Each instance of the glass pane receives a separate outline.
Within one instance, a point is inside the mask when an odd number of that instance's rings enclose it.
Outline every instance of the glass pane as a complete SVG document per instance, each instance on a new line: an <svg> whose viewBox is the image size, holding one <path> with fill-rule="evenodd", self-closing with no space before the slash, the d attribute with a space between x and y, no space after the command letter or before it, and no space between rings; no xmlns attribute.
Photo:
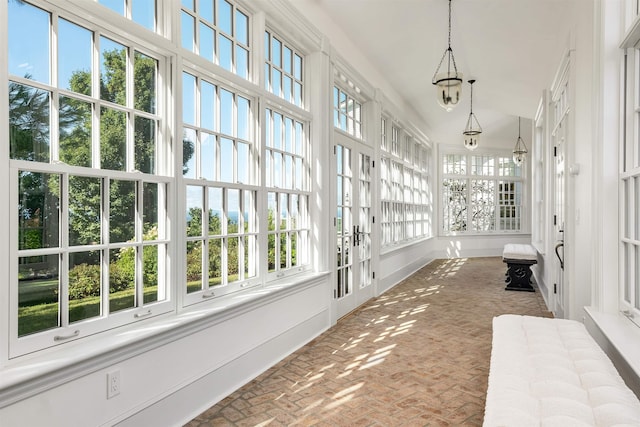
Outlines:
<svg viewBox="0 0 640 427"><path fill-rule="evenodd" d="M280 230L284 230L288 229L289 205L288 201L289 199L289 195L285 193L281 193L280 196L280 215L279 213L280 218L279 223L280 221Z"/></svg>
<svg viewBox="0 0 640 427"><path fill-rule="evenodd" d="M250 103L248 99L238 96L237 99L237 127L236 136L241 139L248 140L250 139L250 124L249 120L250 114Z"/></svg>
<svg viewBox="0 0 640 427"><path fill-rule="evenodd" d="M199 16L203 19L207 20L211 23L214 23L214 0L200 0L198 4L199 6Z"/></svg>
<svg viewBox="0 0 640 427"><path fill-rule="evenodd" d="M235 234L239 232L239 221L241 213L240 204L240 191L235 189L228 189L227 192L227 234Z"/></svg>
<svg viewBox="0 0 640 427"><path fill-rule="evenodd" d="M196 110L196 78L192 75L187 73L183 73L182 86L183 94L182 107L182 121L187 124L196 125L196 118L195 114Z"/></svg>
<svg viewBox="0 0 640 427"><path fill-rule="evenodd" d="M200 29L199 40L199 55L211 62L214 62L215 52L215 31L209 26L201 22L199 25Z"/></svg>
<svg viewBox="0 0 640 427"><path fill-rule="evenodd" d="M281 114L273 112L273 147L278 149L282 149L282 141L283 137L282 133L283 123L283 117Z"/></svg>
<svg viewBox="0 0 640 427"><path fill-rule="evenodd" d="M271 88L271 83L270 79L271 73L271 68L269 64L265 62L264 69L264 73L265 87L264 85L265 90L269 91L273 90Z"/></svg>
<svg viewBox="0 0 640 427"><path fill-rule="evenodd" d="M196 158L195 154L196 144L196 134L195 130L186 128L183 131L183 176L187 178L196 178Z"/></svg>
<svg viewBox="0 0 640 427"><path fill-rule="evenodd" d="M158 218L160 205L159 198L159 183L144 182L143 185L143 210L142 214L143 222L143 240L154 240L165 237L159 234L158 225Z"/></svg>
<svg viewBox="0 0 640 427"><path fill-rule="evenodd" d="M282 95L281 80L281 73L278 69L274 68L272 70L271 82L272 84L272 93L276 95L281 97Z"/></svg>
<svg viewBox="0 0 640 427"><path fill-rule="evenodd" d="M220 116L221 114L220 123L220 132L226 135L233 136L234 126L233 127L234 105L234 97L233 93L228 91L224 89L220 89Z"/></svg>
<svg viewBox="0 0 640 427"><path fill-rule="evenodd" d="M41 162L49 162L50 130L49 118L50 114L50 92L41 90L9 81L9 129L10 155L12 159L36 161Z"/></svg>
<svg viewBox="0 0 640 427"><path fill-rule="evenodd" d="M217 113L216 108L216 86L204 80L201 83L201 97L200 126L207 129L214 131L217 129L216 124Z"/></svg>
<svg viewBox="0 0 640 427"><path fill-rule="evenodd" d="M58 327L59 323L59 255L47 255L32 257L19 257L18 262L18 337Z"/></svg>
<svg viewBox="0 0 640 427"><path fill-rule="evenodd" d="M304 169L303 162L302 158L297 157L296 159L295 157L295 175L294 188L298 190L303 190L305 189L304 180L304 173L303 175Z"/></svg>
<svg viewBox="0 0 640 427"><path fill-rule="evenodd" d="M159 289L160 284L159 279L159 265L162 265L162 261L160 257L160 252L157 245L143 246L143 303L146 304L160 300L165 300L160 296L163 294ZM163 252L165 252L165 246L162 244Z"/></svg>
<svg viewBox="0 0 640 427"><path fill-rule="evenodd" d="M255 197L255 193L248 191L244 191L244 202L243 209L244 207L243 216L244 228L244 232L256 232L255 221L255 207L254 203Z"/></svg>
<svg viewBox="0 0 640 427"><path fill-rule="evenodd" d="M237 10L235 15L236 19L235 34L236 40L240 43L244 44L245 46L249 44L248 41L248 17L243 13Z"/></svg>
<svg viewBox="0 0 640 427"><path fill-rule="evenodd" d="M276 66L280 68L282 68L282 56L281 52L282 48L282 44L279 40L274 37L272 37L272 44L271 42L272 51L271 49L272 55L272 60L271 62Z"/></svg>
<svg viewBox="0 0 640 427"><path fill-rule="evenodd" d="M284 45L283 50L283 70L285 73L292 74L292 52L290 48Z"/></svg>
<svg viewBox="0 0 640 427"><path fill-rule="evenodd" d="M294 76L296 80L302 81L302 57L296 54L294 56Z"/></svg>
<svg viewBox="0 0 640 427"><path fill-rule="evenodd" d="M126 105L126 61L127 51L125 46L104 37L100 37L100 86L101 90L100 95L101 99L122 105Z"/></svg>
<svg viewBox="0 0 640 427"><path fill-rule="evenodd" d="M236 74L241 77L247 79L249 78L249 54L248 50L240 46L236 46L235 53L236 70Z"/></svg>
<svg viewBox="0 0 640 427"><path fill-rule="evenodd" d="M271 59L270 40L270 33L267 31L265 31L264 38L264 47L265 53L264 51L266 61L270 61Z"/></svg>
<svg viewBox="0 0 640 427"><path fill-rule="evenodd" d="M218 40L218 65L225 69L229 71L233 71L233 60L232 56L233 52L233 44L231 40L225 36L219 35Z"/></svg>
<svg viewBox="0 0 640 427"><path fill-rule="evenodd" d="M222 248L223 240L221 239L211 239L209 242L209 279L208 281L209 287L216 286L222 284L222 258L223 246Z"/></svg>
<svg viewBox="0 0 640 427"><path fill-rule="evenodd" d="M244 239L245 243L244 248L244 273L245 279L251 278L257 276L257 270L256 266L257 260L255 259L256 255L256 236L246 236Z"/></svg>
<svg viewBox="0 0 640 427"><path fill-rule="evenodd" d="M221 235L222 233L223 203L222 196L222 188L208 188L209 196L209 235Z"/></svg>
<svg viewBox="0 0 640 427"><path fill-rule="evenodd" d="M158 61L150 57L139 52L135 52L134 75L134 108L143 111L151 113L156 113L157 83L157 77Z"/></svg>
<svg viewBox="0 0 640 427"><path fill-rule="evenodd" d="M275 231L275 220L277 213L277 194L273 192L269 192L267 200L268 206L268 231Z"/></svg>
<svg viewBox="0 0 640 427"><path fill-rule="evenodd" d="M186 269L187 293L196 292L202 290L202 249L203 243L200 241L195 241L186 243L186 262L187 264Z"/></svg>
<svg viewBox="0 0 640 427"><path fill-rule="evenodd" d="M8 1L8 46L9 50L8 61L8 70L10 74L48 84L50 83L50 14L38 8L32 6L22 1Z"/></svg>
<svg viewBox="0 0 640 427"><path fill-rule="evenodd" d="M238 143L237 168L237 182L239 183L250 184L249 173L249 169L250 165L249 160L249 145L244 143Z"/></svg>
<svg viewBox="0 0 640 427"><path fill-rule="evenodd" d="M220 180L227 182L233 182L234 170L234 165L235 165L233 153L233 141L229 139L225 138L221 138L220 145L220 153L221 163Z"/></svg>
<svg viewBox="0 0 640 427"><path fill-rule="evenodd" d="M182 7L183 7L189 10L194 11L194 4L195 0L181 0Z"/></svg>
<svg viewBox="0 0 640 427"><path fill-rule="evenodd" d="M293 187L293 159L291 156L288 155L284 156L285 162L285 169L284 173L285 181L285 188L290 189L294 188Z"/></svg>
<svg viewBox="0 0 640 427"><path fill-rule="evenodd" d="M239 245L239 237L228 238L227 255L227 276L228 282L233 282L239 280Z"/></svg>
<svg viewBox="0 0 640 427"><path fill-rule="evenodd" d="M203 188L198 186L187 186L186 197L186 218L187 236L201 236L202 234L203 192Z"/></svg>
<svg viewBox="0 0 640 427"><path fill-rule="evenodd" d="M288 264L288 238L289 234L285 232L280 234L280 250L279 254L280 268L283 269L287 268Z"/></svg>
<svg viewBox="0 0 640 427"><path fill-rule="evenodd" d="M136 208L137 204L136 189L136 181L112 180L110 183L110 190L109 197L110 201L109 214L109 235L110 243L124 242L136 240L135 225Z"/></svg>
<svg viewBox="0 0 640 427"><path fill-rule="evenodd" d="M100 118L100 143L101 165L102 169L118 170L122 171L126 170L126 132L127 116L125 112L110 108L102 107Z"/></svg>
<svg viewBox="0 0 640 427"><path fill-rule="evenodd" d="M60 96L59 103L59 139L60 137L59 157L61 161L70 165L87 167L91 167L92 163L92 104L76 99L64 96Z"/></svg>
<svg viewBox="0 0 640 427"><path fill-rule="evenodd" d="M276 151L273 155L273 187L281 188L283 184L283 179L282 172L283 164L282 154Z"/></svg>
<svg viewBox="0 0 640 427"><path fill-rule="evenodd" d="M132 9L132 20L150 30L155 31L155 15L156 7L155 0L130 0Z"/></svg>
<svg viewBox="0 0 640 427"><path fill-rule="evenodd" d="M60 175L21 171L19 174L18 231L19 238L18 243L19 250L59 247L60 195Z"/></svg>
<svg viewBox="0 0 640 427"><path fill-rule="evenodd" d="M296 121L295 126L295 153L301 156L305 155L304 147L303 132L303 127L302 123Z"/></svg>
<svg viewBox="0 0 640 427"><path fill-rule="evenodd" d="M289 102L293 102L292 89L292 80L290 76L284 74L283 79L282 95L285 100Z"/></svg>
<svg viewBox="0 0 640 427"><path fill-rule="evenodd" d="M101 316L101 271L100 266L101 258L99 250L86 252L69 253L69 322L72 323L95 317Z"/></svg>
<svg viewBox="0 0 640 427"><path fill-rule="evenodd" d="M111 313L130 308L135 307L135 273L136 251L136 247L127 247L119 249L113 249L109 251L109 312Z"/></svg>
<svg viewBox="0 0 640 427"><path fill-rule="evenodd" d="M98 178L77 176L69 176L69 245L88 245L101 243L101 221L102 179Z"/></svg>
<svg viewBox="0 0 640 427"><path fill-rule="evenodd" d="M125 5L124 4L125 0L99 0L99 3L109 8L123 16L124 16L124 10Z"/></svg>
<svg viewBox="0 0 640 427"><path fill-rule="evenodd" d="M135 169L144 173L154 174L156 171L156 121L152 119L141 117L135 117Z"/></svg>
<svg viewBox="0 0 640 427"><path fill-rule="evenodd" d="M218 0L218 20L217 24L220 29L225 32L229 35L233 35L232 28L232 13L233 7L230 3L225 0Z"/></svg>
<svg viewBox="0 0 640 427"><path fill-rule="evenodd" d="M90 96L92 85L91 75L92 66L91 62L92 58L93 36L93 32L60 18L58 25L58 57L64 59L58 61L58 86L61 88L71 90L75 92Z"/></svg>
<svg viewBox="0 0 640 427"><path fill-rule="evenodd" d="M217 150L216 137L210 134L202 133L201 154L201 172L202 178L209 180L216 180L217 160Z"/></svg>
<svg viewBox="0 0 640 427"><path fill-rule="evenodd" d="M182 10L181 15L181 46L188 51L195 52L195 18Z"/></svg>

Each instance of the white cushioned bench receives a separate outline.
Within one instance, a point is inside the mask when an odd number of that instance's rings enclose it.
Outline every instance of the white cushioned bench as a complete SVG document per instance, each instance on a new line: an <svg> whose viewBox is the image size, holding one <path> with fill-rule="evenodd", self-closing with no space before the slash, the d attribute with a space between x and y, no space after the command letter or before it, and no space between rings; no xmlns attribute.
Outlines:
<svg viewBox="0 0 640 427"><path fill-rule="evenodd" d="M537 252L533 246L526 244L505 244L503 251L503 262L507 263L507 277L506 281L507 285L505 290L509 290L534 292L534 288L531 285L531 277L532 273L530 266L537 263Z"/></svg>
<svg viewBox="0 0 640 427"><path fill-rule="evenodd" d="M492 348L485 410L484 427L511 426L523 427L534 426L564 427L569 426L619 426L640 426L640 401L625 384L612 363L581 323L570 320L512 315L503 315L494 318Z"/></svg>

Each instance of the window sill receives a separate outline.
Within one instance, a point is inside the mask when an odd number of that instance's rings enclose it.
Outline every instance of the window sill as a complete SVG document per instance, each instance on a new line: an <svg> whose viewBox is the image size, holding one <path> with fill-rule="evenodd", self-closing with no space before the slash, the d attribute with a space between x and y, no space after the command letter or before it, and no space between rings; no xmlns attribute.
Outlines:
<svg viewBox="0 0 640 427"><path fill-rule="evenodd" d="M604 335L611 345L619 354L636 376L635 381L640 381L640 328L630 320L617 313L606 313L598 311L592 307L585 307L585 312L600 331Z"/></svg>
<svg viewBox="0 0 640 427"><path fill-rule="evenodd" d="M380 254L383 255L394 252L395 251L431 240L434 237L430 236L426 236L424 237L418 238L395 243L391 243L381 247Z"/></svg>
<svg viewBox="0 0 640 427"><path fill-rule="evenodd" d="M289 277L260 286L237 292L205 304L191 306L177 313L173 312L145 322L140 322L95 335L60 346L23 356L7 362L0 369L2 373L0 377L0 409L70 381L100 370L117 363L179 339L211 326L242 314L272 301L316 285L330 273L326 272L318 273L311 272Z"/></svg>

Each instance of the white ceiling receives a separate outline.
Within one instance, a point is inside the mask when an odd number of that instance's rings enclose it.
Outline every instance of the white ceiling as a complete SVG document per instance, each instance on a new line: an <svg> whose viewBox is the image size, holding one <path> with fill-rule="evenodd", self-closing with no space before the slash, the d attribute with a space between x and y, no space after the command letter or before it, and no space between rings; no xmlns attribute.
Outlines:
<svg viewBox="0 0 640 427"><path fill-rule="evenodd" d="M533 118L543 90L550 86L562 55L569 44L570 23L575 7L591 7L589 2L577 0L452 0L452 47L458 67L464 73L464 79L475 78L473 110L484 130L481 142L491 146L505 146L516 142L518 129L517 116ZM325 14L363 54L378 73L388 79L397 93L413 108L429 127L429 135L435 142L459 143L469 112L469 84L465 82L463 99L455 110L448 113L438 106L431 80L447 44L448 0L291 0L314 23L320 14ZM523 136L529 146L530 134L523 121ZM340 41L330 34L331 43L340 51Z"/></svg>

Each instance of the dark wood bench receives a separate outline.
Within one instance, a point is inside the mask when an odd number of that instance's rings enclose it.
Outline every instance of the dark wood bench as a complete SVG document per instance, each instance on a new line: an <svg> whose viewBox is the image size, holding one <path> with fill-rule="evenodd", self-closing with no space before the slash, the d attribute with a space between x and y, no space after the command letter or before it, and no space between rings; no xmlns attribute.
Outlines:
<svg viewBox="0 0 640 427"><path fill-rule="evenodd" d="M537 251L531 245L525 244L505 244L503 252L503 262L507 264L506 281L507 285L505 290L524 291L531 292L535 291L531 283L532 272L530 266L537 263Z"/></svg>

